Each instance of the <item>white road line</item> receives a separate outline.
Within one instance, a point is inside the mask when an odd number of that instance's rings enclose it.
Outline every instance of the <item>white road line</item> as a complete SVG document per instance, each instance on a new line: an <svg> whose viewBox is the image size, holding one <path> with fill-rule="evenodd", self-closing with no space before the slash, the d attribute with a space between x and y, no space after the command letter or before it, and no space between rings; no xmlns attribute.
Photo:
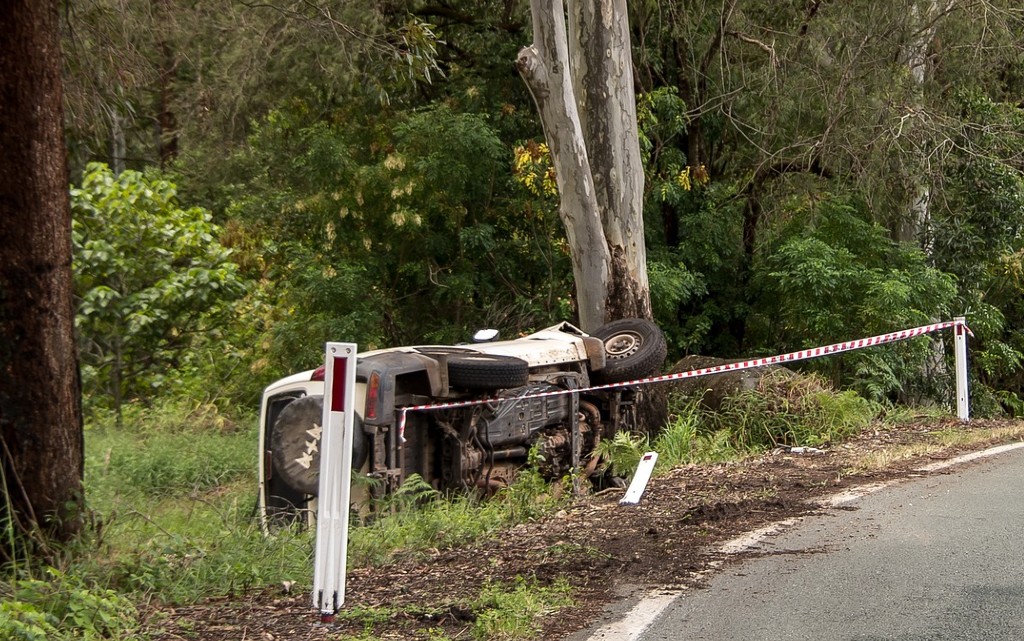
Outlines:
<svg viewBox="0 0 1024 641"><path fill-rule="evenodd" d="M975 452L948 460L936 462L916 469L915 471L922 472L930 472L939 471L951 467L979 459L997 455L1024 447L1024 442L1019 442L995 447L985 450L979 452Z"/></svg>
<svg viewBox="0 0 1024 641"><path fill-rule="evenodd" d="M776 535L799 522L799 518L791 518L772 523L766 526L752 531L731 540L722 545L719 549L719 553L729 555L738 554L752 549L758 546L762 541L770 536Z"/></svg>
<svg viewBox="0 0 1024 641"><path fill-rule="evenodd" d="M594 641L635 641L647 630L660 615L681 593L676 591L654 591L644 597L621 619L600 628L589 638Z"/></svg>
<svg viewBox="0 0 1024 641"><path fill-rule="evenodd" d="M895 481L873 483L849 489L815 501L816 504L822 507L835 508L840 507L893 485Z"/></svg>

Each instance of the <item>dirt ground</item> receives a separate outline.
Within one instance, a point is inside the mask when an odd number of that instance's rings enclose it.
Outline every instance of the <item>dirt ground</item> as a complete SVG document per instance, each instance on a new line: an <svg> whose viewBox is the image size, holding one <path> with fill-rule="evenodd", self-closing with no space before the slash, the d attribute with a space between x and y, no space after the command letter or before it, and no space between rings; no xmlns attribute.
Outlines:
<svg viewBox="0 0 1024 641"><path fill-rule="evenodd" d="M348 574L346 610L387 606L394 615L368 624L366 619L342 620L331 626L320 625L306 593L287 595L279 585L247 596L151 612L148 631L156 640L295 640L352 638L407 639L470 639L475 613L463 604L472 601L488 582L514 582L517 576L531 578L542 586L564 576L574 588L575 605L546 617L540 639L560 639L594 621L608 604L632 590L670 586L699 587L724 559L717 547L737 535L778 520L819 511L813 499L866 483L916 474L915 467L1006 440L1007 435L983 436L985 430L1024 426L1024 421L973 421L967 429L982 438L969 446L949 446L921 455L925 444L935 444L939 433L963 429L955 420L876 430L819 454L796 454L781 450L736 463L686 466L651 481L639 507L619 507L620 489L578 499L572 506L544 520L519 525L488 540L468 546L436 552L427 559L405 559L383 568L357 568ZM866 459L889 461L882 467L864 465Z"/></svg>

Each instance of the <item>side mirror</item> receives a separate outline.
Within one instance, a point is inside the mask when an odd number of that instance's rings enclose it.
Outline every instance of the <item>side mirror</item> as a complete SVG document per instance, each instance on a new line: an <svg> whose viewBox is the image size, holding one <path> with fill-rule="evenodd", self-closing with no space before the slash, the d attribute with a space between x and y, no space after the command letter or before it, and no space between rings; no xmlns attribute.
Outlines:
<svg viewBox="0 0 1024 641"><path fill-rule="evenodd" d="M473 335L472 340L475 343L481 343L493 341L498 337L499 331L495 329L483 329L478 331Z"/></svg>

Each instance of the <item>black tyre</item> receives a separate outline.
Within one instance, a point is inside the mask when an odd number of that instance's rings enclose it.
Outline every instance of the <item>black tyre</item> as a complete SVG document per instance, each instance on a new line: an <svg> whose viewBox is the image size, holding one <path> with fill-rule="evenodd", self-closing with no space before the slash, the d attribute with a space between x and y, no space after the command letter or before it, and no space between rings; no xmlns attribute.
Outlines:
<svg viewBox="0 0 1024 641"><path fill-rule="evenodd" d="M663 334L655 323L642 319L622 319L605 325L591 334L604 342L606 358L605 367L593 374L593 378L599 383L616 383L639 379L655 373L662 367L667 354L667 345Z"/></svg>
<svg viewBox="0 0 1024 641"><path fill-rule="evenodd" d="M288 486L309 495L317 495L319 487L320 453L322 437L323 397L319 395L309 395L293 401L282 410L273 426L271 437L272 458L274 474L280 476ZM361 467L367 456L366 438L357 414L353 431L353 469Z"/></svg>
<svg viewBox="0 0 1024 641"><path fill-rule="evenodd" d="M521 359L509 356L485 354L452 354L447 357L449 384L453 387L471 390L487 390L504 389L522 386L528 382L529 374L529 364Z"/></svg>

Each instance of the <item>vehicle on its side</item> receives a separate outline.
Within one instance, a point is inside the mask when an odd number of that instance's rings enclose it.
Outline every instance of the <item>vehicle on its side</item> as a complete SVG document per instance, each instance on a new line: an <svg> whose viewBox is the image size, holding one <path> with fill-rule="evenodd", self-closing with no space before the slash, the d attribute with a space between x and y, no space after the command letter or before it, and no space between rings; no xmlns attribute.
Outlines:
<svg viewBox="0 0 1024 641"><path fill-rule="evenodd" d="M598 474L596 458L591 456L600 441L635 426L637 390L628 386L588 389L597 386L634 381L659 371L666 356L665 337L654 323L640 319L624 319L607 324L590 336L567 321L516 339L455 346L409 346L370 351L357 355L353 452L353 471L374 481L353 485L353 504L363 510L370 500L393 492L413 473L440 491L495 490L511 482L517 469L526 464L531 450L536 448L543 474L556 479L575 470L587 474ZM260 513L265 529L304 520L315 511L319 477L319 462L324 383L322 368L289 376L268 386L263 393L260 416L259 455ZM399 435L400 408L490 399L485 403L450 408L407 411L403 434Z"/></svg>

